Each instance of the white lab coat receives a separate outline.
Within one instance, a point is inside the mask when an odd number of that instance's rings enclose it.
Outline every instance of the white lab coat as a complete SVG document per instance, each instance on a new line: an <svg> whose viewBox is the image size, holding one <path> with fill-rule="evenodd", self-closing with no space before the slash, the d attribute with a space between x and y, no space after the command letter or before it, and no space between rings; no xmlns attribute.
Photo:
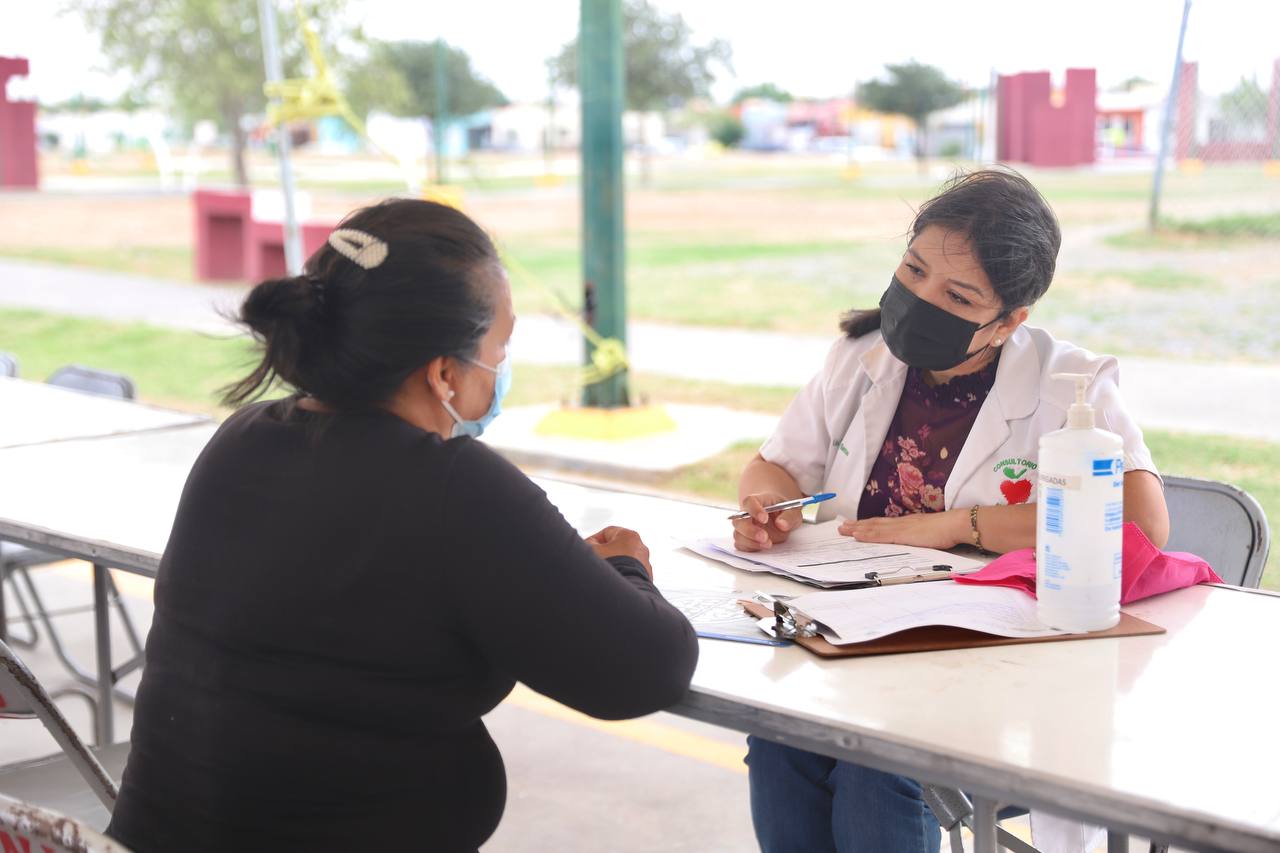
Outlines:
<svg viewBox="0 0 1280 853"><path fill-rule="evenodd" d="M1065 425L1067 409L1074 400L1074 383L1050 378L1054 373L1079 373L1091 376L1086 399L1095 408L1098 427L1117 433L1123 439L1125 469L1157 472L1141 432L1120 397L1118 361L1112 356L1100 356L1068 343L1057 341L1046 331L1023 324L1004 344L993 387L983 404L944 488L945 509L1036 502L1038 438ZM908 367L891 354L878 331L856 339L842 338L832 346L822 370L802 389L783 414L774 433L760 449L761 457L788 470L805 494L832 491L839 497L821 504L817 519L854 518L871 470L898 407Z"/></svg>

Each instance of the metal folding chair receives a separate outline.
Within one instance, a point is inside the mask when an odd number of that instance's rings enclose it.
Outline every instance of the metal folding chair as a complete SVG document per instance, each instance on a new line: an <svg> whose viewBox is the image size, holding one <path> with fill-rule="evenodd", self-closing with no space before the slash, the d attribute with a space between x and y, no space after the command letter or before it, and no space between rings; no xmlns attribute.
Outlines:
<svg viewBox="0 0 1280 853"><path fill-rule="evenodd" d="M1205 559L1226 583L1252 588L1259 587L1269 552L1270 532L1266 516L1256 499L1237 487L1221 482L1176 476L1164 476L1164 483L1171 530L1166 550L1190 552ZM945 831L949 832L953 853L962 852L961 828L973 826L974 810L967 796L956 789L924 784L924 797ZM996 826L996 844L1019 853L1035 853L1035 849ZM1110 834L1108 842L1109 849L1128 850L1124 835ZM1150 853L1166 853L1168 846L1152 842Z"/></svg>
<svg viewBox="0 0 1280 853"><path fill-rule="evenodd" d="M16 645L29 647L34 644L36 637L32 610L26 602L16 581L7 574L3 556L6 545L0 541L0 640L8 640ZM5 583L9 584L9 591L22 614L20 621L27 626L28 632L25 636L15 636L9 633L8 619L5 607L6 593ZM17 377L19 373L19 365L16 356L6 352L0 352L0 377Z"/></svg>
<svg viewBox="0 0 1280 853"><path fill-rule="evenodd" d="M37 679L8 646L0 642L0 718L17 719L39 719L61 749L60 754L0 767L0 791L29 803L39 804L99 826L106 826L117 795L117 787L105 765L110 766L115 773L121 772L128 755L129 743L114 744L97 750L90 750L79 737ZM76 688L67 692L87 697Z"/></svg>
<svg viewBox="0 0 1280 853"><path fill-rule="evenodd" d="M0 851L42 851L46 853L130 853L126 848L79 821L62 815L58 812L0 795Z"/></svg>
<svg viewBox="0 0 1280 853"><path fill-rule="evenodd" d="M41 628L48 635L55 654L75 677L84 684L97 684L97 675L87 669L72 657L58 631L31 575L30 569L64 560L63 556L8 542L0 542L0 615L4 614L5 582L6 578L28 631L24 636L13 636L0 625L0 640L7 639L14 644L30 648L38 642ZM75 365L69 365L58 369L46 379L47 384L91 394L129 400L136 398L136 389L132 380L121 374ZM143 644L109 572L106 574L109 599L116 612L133 652L131 659L115 673L117 677L124 675L141 665ZM132 693L116 687L115 693L127 701L132 701ZM19 580L25 590L19 589Z"/></svg>
<svg viewBox="0 0 1280 853"><path fill-rule="evenodd" d="M1172 530L1166 550L1191 552L1207 560L1226 583L1253 588L1259 587L1269 552L1270 532L1266 516L1256 499L1237 487L1222 482L1167 475L1164 480Z"/></svg>

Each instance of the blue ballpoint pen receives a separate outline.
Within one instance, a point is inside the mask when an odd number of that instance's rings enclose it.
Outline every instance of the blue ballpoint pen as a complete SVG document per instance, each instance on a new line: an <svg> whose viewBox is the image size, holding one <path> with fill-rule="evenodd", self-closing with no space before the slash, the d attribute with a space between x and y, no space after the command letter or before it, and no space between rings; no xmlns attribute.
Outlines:
<svg viewBox="0 0 1280 853"><path fill-rule="evenodd" d="M763 511L771 514L822 502L836 497L837 493L822 493L808 497L794 499L763 507ZM743 510L728 517L733 520L750 518L752 514Z"/></svg>

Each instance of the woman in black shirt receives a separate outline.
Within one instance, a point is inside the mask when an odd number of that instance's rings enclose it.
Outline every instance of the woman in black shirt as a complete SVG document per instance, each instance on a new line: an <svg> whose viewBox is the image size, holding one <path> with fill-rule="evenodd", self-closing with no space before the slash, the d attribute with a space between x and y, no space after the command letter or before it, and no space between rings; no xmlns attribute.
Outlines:
<svg viewBox="0 0 1280 853"><path fill-rule="evenodd" d="M532 481L473 438L497 412L510 377L506 348L514 322L509 286L490 240L471 220L451 207L400 199L357 211L309 261L307 275L261 283L246 298L240 317L265 347L263 361L227 398L243 404L277 378L297 390L290 398L244 406L221 426L190 473L161 566L129 758L109 833L136 851L412 849L473 852L496 828L506 797L503 765L481 719L519 682L587 714L615 720L669 707L685 693L698 654L690 624L653 587L646 547L634 532L611 527L583 541Z"/></svg>

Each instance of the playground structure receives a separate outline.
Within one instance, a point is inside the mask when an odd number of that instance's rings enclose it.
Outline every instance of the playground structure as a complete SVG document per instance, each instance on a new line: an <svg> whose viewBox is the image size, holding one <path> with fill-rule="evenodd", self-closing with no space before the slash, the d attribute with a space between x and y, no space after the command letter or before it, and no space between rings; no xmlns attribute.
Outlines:
<svg viewBox="0 0 1280 853"><path fill-rule="evenodd" d="M17 57L0 57L0 188L38 188L38 178L35 123L36 117L36 103L28 101L9 101L6 93L9 79L15 77L24 77L30 72L28 59Z"/></svg>

